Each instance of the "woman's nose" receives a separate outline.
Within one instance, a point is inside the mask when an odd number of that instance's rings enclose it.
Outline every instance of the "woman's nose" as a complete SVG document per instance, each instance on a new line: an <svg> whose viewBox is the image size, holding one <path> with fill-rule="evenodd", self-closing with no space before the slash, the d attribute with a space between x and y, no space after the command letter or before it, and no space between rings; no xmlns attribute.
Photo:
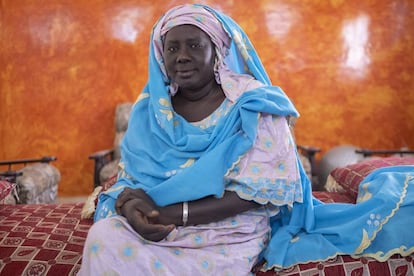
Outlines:
<svg viewBox="0 0 414 276"><path fill-rule="evenodd" d="M191 57L187 48L185 47L181 47L178 53L177 58L177 62L187 62L191 60Z"/></svg>

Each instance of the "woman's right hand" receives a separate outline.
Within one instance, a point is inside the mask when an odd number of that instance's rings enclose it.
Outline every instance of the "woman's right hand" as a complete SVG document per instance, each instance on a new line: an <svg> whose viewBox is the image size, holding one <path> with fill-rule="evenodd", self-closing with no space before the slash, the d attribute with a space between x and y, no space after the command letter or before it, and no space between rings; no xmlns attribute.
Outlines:
<svg viewBox="0 0 414 276"><path fill-rule="evenodd" d="M155 223L159 214L157 207L150 197L141 189L133 190L128 188L120 195L116 203L116 207L117 213L124 216L136 232L146 239L152 241L159 241L165 238L175 227L175 225L166 225Z"/></svg>
<svg viewBox="0 0 414 276"><path fill-rule="evenodd" d="M121 208L124 204L130 200L137 199L141 201L141 209L140 209L144 214L148 215L155 211L157 211L157 207L153 200L147 195L145 191L139 188L137 189L132 189L128 187L126 187L119 195L116 201L115 206L116 211L118 214L122 214L121 212Z"/></svg>

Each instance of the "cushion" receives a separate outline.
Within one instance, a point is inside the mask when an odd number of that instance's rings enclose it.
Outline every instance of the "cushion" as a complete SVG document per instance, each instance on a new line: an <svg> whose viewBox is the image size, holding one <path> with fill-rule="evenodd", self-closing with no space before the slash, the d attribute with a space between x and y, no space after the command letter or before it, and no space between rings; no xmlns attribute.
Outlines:
<svg viewBox="0 0 414 276"><path fill-rule="evenodd" d="M4 200L12 192L16 185L15 183L11 183L7 181L3 180L0 180L0 201Z"/></svg>
<svg viewBox="0 0 414 276"><path fill-rule="evenodd" d="M336 202L347 203L355 203L355 198L351 197L349 193L345 192L337 192L317 191L313 191L313 195L318 199L325 203L332 203Z"/></svg>
<svg viewBox="0 0 414 276"><path fill-rule="evenodd" d="M58 185L60 181L61 177L59 170L54 166L50 164L46 163L34 163L36 164L28 165L21 169L22 176L17 177L17 183L19 195L19 203L24 204L56 203L57 199Z"/></svg>
<svg viewBox="0 0 414 276"><path fill-rule="evenodd" d="M97 186L94 190L88 197L81 211L81 218L84 219L92 218L95 212L95 211L97 204L98 198L101 192L103 192L107 190L113 185L117 182L117 175L115 174L104 182L101 186Z"/></svg>
<svg viewBox="0 0 414 276"><path fill-rule="evenodd" d="M119 166L118 168L119 159L115 159L117 160L113 160L104 165L99 173L100 183L104 183L102 185L112 177L112 176L117 174L118 172Z"/></svg>
<svg viewBox="0 0 414 276"><path fill-rule="evenodd" d="M133 107L133 103L131 102L127 102L125 103L121 103L116 106L115 117L115 129L114 152L114 159L119 159L120 157L120 143L127 129L129 119L132 107Z"/></svg>
<svg viewBox="0 0 414 276"><path fill-rule="evenodd" d="M353 197L357 198L358 189L359 185L364 178L370 173L376 169L384 167L394 166L401 165L414 165L414 157L399 157L393 156L391 157L377 158L373 158L367 159L358 163L353 164L342 167L335 168L330 172L330 176L334 179L334 181Z"/></svg>

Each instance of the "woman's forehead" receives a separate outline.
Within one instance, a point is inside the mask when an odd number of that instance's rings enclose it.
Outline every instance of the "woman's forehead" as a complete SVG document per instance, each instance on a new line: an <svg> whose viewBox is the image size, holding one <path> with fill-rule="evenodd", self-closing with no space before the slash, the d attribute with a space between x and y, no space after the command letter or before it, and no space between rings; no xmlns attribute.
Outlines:
<svg viewBox="0 0 414 276"><path fill-rule="evenodd" d="M206 38L210 40L212 40L210 38L205 32L195 25L185 24L186 25L182 25L176 26L170 29L165 35L165 37L164 41L172 41L180 39L195 39Z"/></svg>

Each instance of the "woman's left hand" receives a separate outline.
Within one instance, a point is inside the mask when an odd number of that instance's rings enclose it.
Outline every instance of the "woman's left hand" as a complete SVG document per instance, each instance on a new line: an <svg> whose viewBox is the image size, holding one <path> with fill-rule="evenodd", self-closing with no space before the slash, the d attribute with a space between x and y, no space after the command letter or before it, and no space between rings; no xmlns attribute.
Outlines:
<svg viewBox="0 0 414 276"><path fill-rule="evenodd" d="M116 210L118 214L125 216L130 224L134 229L138 233L147 240L156 241L162 240L164 238L175 228L175 225L165 225L157 223L158 222L159 212L156 205L150 197L141 189L134 189L126 188L119 196L116 202Z"/></svg>
<svg viewBox="0 0 414 276"><path fill-rule="evenodd" d="M137 233L147 240L157 242L165 238L175 227L175 225L170 225L156 224L151 222L150 218L146 217L143 212L140 211L141 204L139 199L133 199L126 202L121 208L122 214Z"/></svg>

